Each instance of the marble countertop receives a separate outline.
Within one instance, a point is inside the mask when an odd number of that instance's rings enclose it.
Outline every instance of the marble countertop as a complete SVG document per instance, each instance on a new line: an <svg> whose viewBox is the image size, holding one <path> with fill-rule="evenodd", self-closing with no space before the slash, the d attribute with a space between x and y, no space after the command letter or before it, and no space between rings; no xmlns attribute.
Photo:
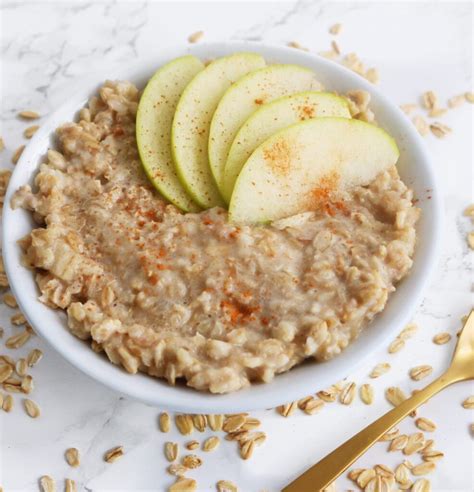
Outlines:
<svg viewBox="0 0 474 492"><path fill-rule="evenodd" d="M418 102L423 90L436 90L444 104L447 98L472 89L472 4L468 2L284 2L70 2L16 1L4 0L1 5L1 131L6 147L0 155L2 168L9 168L12 153L24 140L21 135L27 125L16 117L18 110L33 108L45 116L65 100L80 78L98 69L113 69L178 45L185 46L188 34L203 29L206 40L246 39L283 44L294 40L314 51L328 50L331 39L327 28L339 21L344 27L337 39L343 53L356 52L368 66L377 66L381 77L380 87L396 104ZM458 332L461 317L472 307L473 253L467 246L466 233L474 227L461 213L473 201L472 182L472 105L465 104L441 118L454 132L442 141L429 134L425 140L444 189L446 217L443 252L436 275L413 320L421 327L400 353L389 355L385 348L373 354L370 363L350 378L358 383L367 382L367 376L375 363L389 361L393 370L374 382L376 401L370 408L357 400L349 407L334 403L312 417L298 412L286 420L271 410L256 413L268 438L249 461L239 460L235 443L224 441L217 452L205 454L203 466L189 475L197 479L200 491L215 490L216 480L231 479L245 492L276 491L347 438L389 409L382 392L388 385L397 385L409 392L439 375L449 363L454 341L438 347L430 341L438 331ZM174 479L166 474L162 443L170 439L184 444L188 439L176 433L160 434L157 425L159 410L124 398L86 377L68 364L37 337L20 350L11 352L16 357L38 346L46 355L33 371L36 387L32 398L40 404L43 414L37 421L27 418L17 397L16 409L8 414L0 411L0 484L8 491L37 491L39 477L46 474L55 478L61 491L65 477L76 479L81 491L165 491ZM460 403L474 392L471 383L462 383L446 389L421 408L419 413L435 421L438 427L432 436L445 455L430 478L434 491L474 491L472 460L474 439L468 428L474 417ZM378 443L356 463L357 468L382 463L395 466L405 458L401 453L386 453L386 444ZM429 379L416 383L408 377L409 367L429 363L435 368ZM83 459L80 467L72 470L63 459L67 447L79 447ZM122 444L127 454L112 465L101 459L107 449ZM9 334L11 309L1 304L0 323ZM417 431L411 418L399 425L403 433ZM338 481L338 491L354 487L344 477Z"/></svg>

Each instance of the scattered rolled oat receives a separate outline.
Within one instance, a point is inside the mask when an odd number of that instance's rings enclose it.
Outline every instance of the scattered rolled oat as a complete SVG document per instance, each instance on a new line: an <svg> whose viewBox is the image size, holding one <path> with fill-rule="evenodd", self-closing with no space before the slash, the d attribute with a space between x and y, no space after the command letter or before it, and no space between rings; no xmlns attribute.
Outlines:
<svg viewBox="0 0 474 492"><path fill-rule="evenodd" d="M174 484L173 484L168 488L168 492L195 492L197 489L197 482L193 479L183 477L179 477Z"/></svg>
<svg viewBox="0 0 474 492"><path fill-rule="evenodd" d="M202 31L197 31L188 36L188 42L191 43L196 43L200 41L204 36L204 32Z"/></svg>
<svg viewBox="0 0 474 492"><path fill-rule="evenodd" d="M435 122L435 123L430 124L429 129L430 127L431 132L438 138L443 138L447 135L452 132L451 128L439 122Z"/></svg>
<svg viewBox="0 0 474 492"><path fill-rule="evenodd" d="M374 467L374 472L375 470L376 474L382 477L389 478L394 477L394 473L392 469L388 466L383 464L376 464Z"/></svg>
<svg viewBox="0 0 474 492"><path fill-rule="evenodd" d="M252 430L258 428L261 424L260 420L251 417L247 417L244 423L241 427L240 429L245 430Z"/></svg>
<svg viewBox="0 0 474 492"><path fill-rule="evenodd" d="M238 489L236 485L232 482L225 480L221 480L216 483L216 486L217 492L238 492Z"/></svg>
<svg viewBox="0 0 474 492"><path fill-rule="evenodd" d="M411 473L415 476L419 476L428 474L432 472L436 469L436 465L434 462L428 461L423 463L422 463L415 466L411 469Z"/></svg>
<svg viewBox="0 0 474 492"><path fill-rule="evenodd" d="M67 463L72 467L77 467L80 465L80 461L79 452L77 448L68 448L65 453L65 458Z"/></svg>
<svg viewBox="0 0 474 492"><path fill-rule="evenodd" d="M369 482L374 478L376 474L374 470L372 469L365 469L357 476L356 483L363 489L365 489Z"/></svg>
<svg viewBox="0 0 474 492"><path fill-rule="evenodd" d="M422 94L422 100L424 107L429 110L430 110L437 107L438 105L438 98L436 94L432 91L428 91Z"/></svg>
<svg viewBox="0 0 474 492"><path fill-rule="evenodd" d="M340 403L344 404L345 405L350 405L352 402L355 396L356 388L356 384L353 382L349 382L345 387L340 394L340 398L339 399Z"/></svg>
<svg viewBox="0 0 474 492"><path fill-rule="evenodd" d="M20 145L15 151L12 156L11 161L13 164L17 164L25 148L25 145Z"/></svg>
<svg viewBox="0 0 474 492"><path fill-rule="evenodd" d="M12 349L17 349L21 347L30 339L31 335L26 330L24 331L19 333L15 335L10 336L6 341L5 344L7 348Z"/></svg>
<svg viewBox="0 0 474 492"><path fill-rule="evenodd" d="M449 333L445 332L440 332L442 333L439 333L433 337L433 342L436 344L440 345L448 343L451 339L451 335Z"/></svg>
<svg viewBox="0 0 474 492"><path fill-rule="evenodd" d="M432 366L428 365L422 365L412 368L409 372L409 374L412 380L418 381L423 379L431 374L433 370Z"/></svg>
<svg viewBox="0 0 474 492"><path fill-rule="evenodd" d="M434 432L436 429L436 424L432 421L429 419L422 417L419 418L415 420L415 425L420 429L426 432Z"/></svg>
<svg viewBox="0 0 474 492"><path fill-rule="evenodd" d="M188 470L188 468L182 465L177 463L170 464L167 468L168 473L175 476L184 476L185 474Z"/></svg>
<svg viewBox="0 0 474 492"><path fill-rule="evenodd" d="M428 479L420 479L414 483L411 489L411 492L431 492L431 485Z"/></svg>
<svg viewBox="0 0 474 492"><path fill-rule="evenodd" d="M205 429L207 424L205 415L200 414L196 414L192 416L194 428L200 432L204 432Z"/></svg>
<svg viewBox="0 0 474 492"><path fill-rule="evenodd" d="M38 112L31 110L23 110L18 113L18 116L21 118L29 120L32 120L40 118L40 114Z"/></svg>
<svg viewBox="0 0 474 492"><path fill-rule="evenodd" d="M396 451L404 449L408 442L408 436L404 434L403 434L394 438L390 443L389 447L389 451Z"/></svg>
<svg viewBox="0 0 474 492"><path fill-rule="evenodd" d="M5 146L4 141L2 137L0 137L0 152L4 150L5 148Z"/></svg>
<svg viewBox="0 0 474 492"><path fill-rule="evenodd" d="M334 52L338 55L342 54L338 44L335 40L332 40L331 43L331 47Z"/></svg>
<svg viewBox="0 0 474 492"><path fill-rule="evenodd" d="M18 306L18 305L14 296L10 293L6 293L3 297L3 302L8 306L12 308L17 308Z"/></svg>
<svg viewBox="0 0 474 492"><path fill-rule="evenodd" d="M194 429L194 425L193 423L192 416L191 415L183 414L179 414L175 415L175 422L176 426L181 434L184 435L188 435L192 433Z"/></svg>
<svg viewBox="0 0 474 492"><path fill-rule="evenodd" d="M185 455L182 459L182 465L188 468L189 469L194 469L199 467L202 465L202 461L198 456L191 454L189 455Z"/></svg>
<svg viewBox="0 0 474 492"><path fill-rule="evenodd" d="M474 104L474 92L466 92L464 96L465 96L466 101L467 101L472 104L473 102Z"/></svg>
<svg viewBox="0 0 474 492"><path fill-rule="evenodd" d="M26 319L22 313L17 313L10 317L10 319L11 323L16 326L20 326L26 324Z"/></svg>
<svg viewBox="0 0 474 492"><path fill-rule="evenodd" d="M2 407L3 410L8 413L9 412L13 409L14 403L13 397L10 395L6 395L3 400Z"/></svg>
<svg viewBox="0 0 474 492"><path fill-rule="evenodd" d="M406 455L411 455L421 450L425 445L425 439L423 433L419 432L409 435L408 437L407 443L402 452Z"/></svg>
<svg viewBox="0 0 474 492"><path fill-rule="evenodd" d="M313 397L309 400L307 400L301 409L308 415L312 415L318 412L322 409L324 405L324 401L318 398L313 398Z"/></svg>
<svg viewBox="0 0 474 492"><path fill-rule="evenodd" d="M222 430L223 423L224 419L223 415L217 414L207 414L206 417L208 426L214 431L218 431Z"/></svg>
<svg viewBox="0 0 474 492"><path fill-rule="evenodd" d="M339 392L335 387L328 388L330 389L319 391L317 392L317 396L324 401L329 403L335 401Z"/></svg>
<svg viewBox="0 0 474 492"><path fill-rule="evenodd" d="M424 461L433 461L431 462L437 461L443 458L445 454L440 451L436 450L430 450L424 451L423 449L422 453L422 457Z"/></svg>
<svg viewBox="0 0 474 492"><path fill-rule="evenodd" d="M402 349L405 345L405 341L402 339L397 337L389 346L388 348L388 352L392 354L395 353L396 353Z"/></svg>
<svg viewBox="0 0 474 492"><path fill-rule="evenodd" d="M327 59L333 60L337 58L338 57L337 53L332 50L327 50L329 51L322 51L318 53L321 56Z"/></svg>
<svg viewBox="0 0 474 492"><path fill-rule="evenodd" d="M389 363L385 362L384 363L380 363L376 365L369 375L369 377L373 378L377 378L386 373L390 370L391 366Z"/></svg>
<svg viewBox="0 0 474 492"><path fill-rule="evenodd" d="M249 459L252 455L255 447L255 441L253 440L249 440L242 443L241 442L240 451L241 458L245 460Z"/></svg>
<svg viewBox="0 0 474 492"><path fill-rule="evenodd" d="M402 104L399 106L400 108L404 113L408 115L418 108L418 105L416 104L408 103L406 104Z"/></svg>
<svg viewBox="0 0 474 492"><path fill-rule="evenodd" d="M36 132L39 129L39 125L33 125L25 129L23 133L24 137L30 139Z"/></svg>
<svg viewBox="0 0 474 492"><path fill-rule="evenodd" d="M21 381L20 389L26 394L29 395L33 390L34 385L33 384L33 379L30 375L26 375Z"/></svg>
<svg viewBox="0 0 474 492"><path fill-rule="evenodd" d="M219 437L215 436L212 436L205 440L202 447L203 451L208 452L215 450L219 445L220 441Z"/></svg>
<svg viewBox="0 0 474 492"><path fill-rule="evenodd" d="M104 458L104 460L108 463L113 463L124 455L124 450L123 446L116 446L105 453Z"/></svg>
<svg viewBox="0 0 474 492"><path fill-rule="evenodd" d="M284 417L288 417L289 416L296 410L297 406L297 402L292 402L287 404L278 406L276 409L278 413Z"/></svg>
<svg viewBox="0 0 474 492"><path fill-rule="evenodd" d="M403 463L399 465L398 465L396 469L395 470L395 476L396 482L402 485L406 484L409 482L410 478L409 471L408 467L404 464Z"/></svg>
<svg viewBox="0 0 474 492"><path fill-rule="evenodd" d="M308 48L307 48L303 46L299 43L295 41L291 41L287 43L287 46L290 47L298 49L305 51L309 51Z"/></svg>
<svg viewBox="0 0 474 492"><path fill-rule="evenodd" d="M380 80L380 77L377 69L375 68L369 68L365 74L365 78L374 84L378 84Z"/></svg>
<svg viewBox="0 0 474 492"><path fill-rule="evenodd" d="M415 323L409 323L400 333L397 337L403 340L407 340L413 336L418 330L418 325Z"/></svg>
<svg viewBox="0 0 474 492"><path fill-rule="evenodd" d="M474 232L470 232L469 234L468 232L467 240L469 247L474 250Z"/></svg>
<svg viewBox="0 0 474 492"><path fill-rule="evenodd" d="M447 103L449 108L454 108L464 104L466 101L464 94L460 94L462 95L457 95L450 98Z"/></svg>
<svg viewBox="0 0 474 492"><path fill-rule="evenodd" d="M42 492L56 492L56 486L55 482L52 477L48 476L49 475L45 475L40 478L40 487Z"/></svg>
<svg viewBox="0 0 474 492"><path fill-rule="evenodd" d="M363 402L364 403L368 405L369 405L373 403L374 395L373 387L369 384L363 384L360 388L360 397Z"/></svg>
<svg viewBox="0 0 474 492"><path fill-rule="evenodd" d="M70 479L66 479L65 482L65 492L77 492L77 488L76 483L74 480Z"/></svg>
<svg viewBox="0 0 474 492"><path fill-rule="evenodd" d="M407 398L405 394L400 388L396 387L389 387L385 392L386 399L394 406L397 406L401 404Z"/></svg>
<svg viewBox="0 0 474 492"><path fill-rule="evenodd" d="M398 428L394 427L384 434L380 439L380 441L390 441L396 438L400 433Z"/></svg>
<svg viewBox="0 0 474 492"><path fill-rule="evenodd" d="M1 364L0 367L0 383L2 383L12 376L12 374L14 369L8 364Z"/></svg>
<svg viewBox="0 0 474 492"><path fill-rule="evenodd" d="M474 409L474 396L471 396L464 400L462 404L463 408L468 409Z"/></svg>
<svg viewBox="0 0 474 492"><path fill-rule="evenodd" d="M342 24L340 23L336 23L330 27L329 32L330 34L337 35L341 32L342 28Z"/></svg>
<svg viewBox="0 0 474 492"><path fill-rule="evenodd" d="M433 118L442 116L446 114L448 110L445 108L433 108L428 112L429 117Z"/></svg>
<svg viewBox="0 0 474 492"><path fill-rule="evenodd" d="M41 414L39 406L32 400L30 399L24 399L23 404L24 402L24 407L27 414L32 418L38 418Z"/></svg>
<svg viewBox="0 0 474 492"><path fill-rule="evenodd" d="M191 450L197 449L199 446L199 442L195 440L192 440L185 444L186 449Z"/></svg>
<svg viewBox="0 0 474 492"><path fill-rule="evenodd" d="M165 443L164 452L165 456L168 461L171 462L175 461L177 459L179 452L178 444L174 442L167 442Z"/></svg>
<svg viewBox="0 0 474 492"><path fill-rule="evenodd" d="M22 358L21 358L17 360L15 367L16 372L18 375L18 376L22 377L26 376L28 366L27 363L26 359Z"/></svg>
<svg viewBox="0 0 474 492"><path fill-rule="evenodd" d="M223 426L223 430L226 432L234 432L240 429L245 422L246 418L245 416L241 415L232 415L234 416L227 417L224 422Z"/></svg>
<svg viewBox="0 0 474 492"><path fill-rule="evenodd" d="M418 131L420 135L425 136L428 134L430 127L426 121L422 116L416 115L412 120L413 123Z"/></svg>

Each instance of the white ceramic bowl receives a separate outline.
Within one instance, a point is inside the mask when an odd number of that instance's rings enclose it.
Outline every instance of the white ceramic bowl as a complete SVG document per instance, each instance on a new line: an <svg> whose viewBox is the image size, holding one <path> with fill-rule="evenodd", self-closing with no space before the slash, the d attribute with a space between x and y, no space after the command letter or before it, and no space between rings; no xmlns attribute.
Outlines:
<svg viewBox="0 0 474 492"><path fill-rule="evenodd" d="M21 309L38 334L42 337L69 362L94 379L124 394L149 404L172 410L193 413L234 412L267 408L295 400L346 377L361 365L368 356L397 334L403 325L409 322L436 265L442 218L441 196L429 157L414 127L401 111L368 82L340 65L317 56L296 49L243 42L229 42L214 44L201 44L162 53L132 69L125 68L118 73L103 74L86 83L47 119L26 148L12 176L5 201L3 220L3 251L6 270L12 289ZM33 224L29 213L22 210L11 210L10 203L11 195L21 185L32 182L41 158L52 144L54 130L62 123L72 120L80 109L106 78L130 80L142 87L155 70L167 61L188 52L205 59L226 55L238 51L252 51L262 54L268 62L295 63L312 68L327 89L343 92L353 89L365 89L372 94L371 106L380 125L396 138L401 152L398 169L405 183L414 189L422 215L418 228L418 241L412 271L391 296L385 309L347 350L333 360L323 363L307 363L279 376L270 384L257 384L236 393L221 395L201 393L183 386L172 387L163 381L140 374L130 375L90 349L89 344L76 338L68 331L64 314L50 309L38 301L38 292L32 273L22 266L17 241L31 230Z"/></svg>

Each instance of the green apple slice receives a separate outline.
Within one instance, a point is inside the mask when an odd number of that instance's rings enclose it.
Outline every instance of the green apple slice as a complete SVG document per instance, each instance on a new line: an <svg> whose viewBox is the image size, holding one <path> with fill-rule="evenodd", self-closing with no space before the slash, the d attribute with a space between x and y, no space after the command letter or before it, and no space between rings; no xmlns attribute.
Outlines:
<svg viewBox="0 0 474 492"><path fill-rule="evenodd" d="M184 189L177 176L171 153L171 126L178 101L187 84L205 67L197 57L189 55L178 58L166 64L157 71L147 83L139 102L136 121L136 134L138 150L145 172L153 184L163 196L179 208L185 211L195 212L200 210Z"/></svg>
<svg viewBox="0 0 474 492"><path fill-rule="evenodd" d="M259 107L277 98L298 92L322 88L310 69L296 65L284 65L272 65L251 73L242 78L228 89L221 99L212 119L209 137L209 161L213 175L222 195L224 170L230 147L240 127Z"/></svg>
<svg viewBox="0 0 474 492"><path fill-rule="evenodd" d="M266 65L262 56L251 53L237 53L214 61L192 79L182 94L177 106L172 125L171 135L172 155L178 176L182 184L194 201L204 208L225 205L216 186L209 166L208 153L208 143L209 129L212 117L221 97L230 85L248 73Z"/></svg>
<svg viewBox="0 0 474 492"><path fill-rule="evenodd" d="M380 173L396 163L400 154L395 141L389 134L379 127L358 120L332 117L326 117L309 120L292 125L269 138L254 151L244 166L236 182L229 209L230 221L240 223L263 223L293 215L305 211L312 210L320 205L322 197L329 191L339 188L344 189L353 186L367 184Z"/></svg>
<svg viewBox="0 0 474 492"><path fill-rule="evenodd" d="M221 190L224 198L229 202L231 197L235 182L243 166L254 150L269 137L282 129L300 121L314 118L327 116L351 118L347 102L343 98L330 93L309 91L283 97L264 105L254 112L239 130L230 148L225 166Z"/></svg>

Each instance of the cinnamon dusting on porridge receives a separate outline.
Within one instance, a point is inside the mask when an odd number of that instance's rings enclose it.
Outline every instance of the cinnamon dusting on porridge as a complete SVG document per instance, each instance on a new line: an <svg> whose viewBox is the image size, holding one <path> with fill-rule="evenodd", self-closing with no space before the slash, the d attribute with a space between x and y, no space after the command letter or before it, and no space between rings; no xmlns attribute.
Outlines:
<svg viewBox="0 0 474 492"><path fill-rule="evenodd" d="M27 184L16 192L12 205L30 210L39 226L21 241L25 263L34 270L44 304L67 311L69 328L75 336L92 342L97 349L102 349L113 363L122 365L130 374L139 371L174 382L182 378L193 388L218 393L233 392L255 381L267 382L306 359L327 360L341 353L384 307L389 296L411 268L419 210L413 206L413 194L400 179L395 166L377 176L370 184L339 192L335 202L332 198L333 175L314 192L318 204L309 211L262 226L237 225L227 222L227 211L218 207L198 213L182 213L159 196L142 171L135 139L135 119L139 91L129 82L105 82L98 97L91 98L86 117L75 123L66 123L57 130L58 151L49 151L47 162L41 164L32 190Z"/></svg>

